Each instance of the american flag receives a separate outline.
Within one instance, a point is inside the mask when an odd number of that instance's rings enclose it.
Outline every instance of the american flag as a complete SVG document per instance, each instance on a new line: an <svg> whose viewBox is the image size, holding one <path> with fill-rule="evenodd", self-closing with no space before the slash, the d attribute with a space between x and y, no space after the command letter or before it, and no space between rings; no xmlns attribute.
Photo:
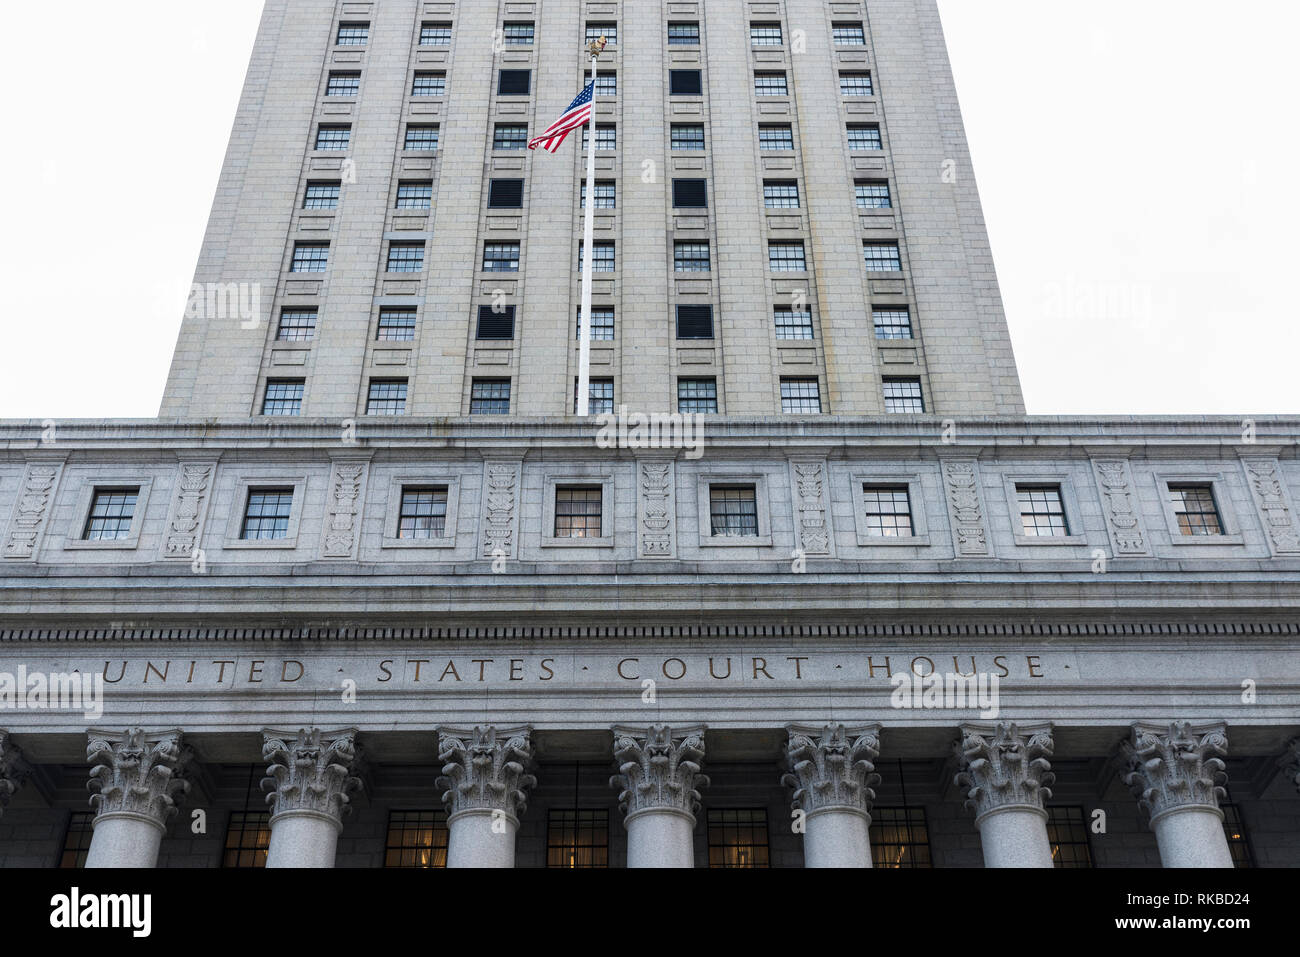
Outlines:
<svg viewBox="0 0 1300 957"><path fill-rule="evenodd" d="M571 104L560 118L541 135L529 141L528 148L533 151L540 146L548 152L555 153L571 131L587 124L591 117L594 82L589 83Z"/></svg>

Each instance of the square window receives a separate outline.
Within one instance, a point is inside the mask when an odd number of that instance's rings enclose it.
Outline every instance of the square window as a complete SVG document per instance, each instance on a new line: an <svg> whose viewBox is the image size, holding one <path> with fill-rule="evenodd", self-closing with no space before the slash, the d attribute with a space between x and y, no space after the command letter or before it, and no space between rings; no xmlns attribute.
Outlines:
<svg viewBox="0 0 1300 957"><path fill-rule="evenodd" d="M304 193L303 210L332 210L338 207L341 186L340 182L309 182Z"/></svg>
<svg viewBox="0 0 1300 957"><path fill-rule="evenodd" d="M488 208L515 209L521 209L523 205L524 179L494 179L490 181L488 204Z"/></svg>
<svg viewBox="0 0 1300 957"><path fill-rule="evenodd" d="M390 811L385 848L384 868L431 869L446 868L449 838L447 815L444 810Z"/></svg>
<svg viewBox="0 0 1300 957"><path fill-rule="evenodd" d="M616 272L615 253L615 244L611 242L598 242L593 245L593 272ZM583 242L579 243L579 273L584 269L584 255Z"/></svg>
<svg viewBox="0 0 1300 957"><path fill-rule="evenodd" d="M425 250L425 243L391 242L389 248L389 252L387 264L387 271L391 273L417 273L423 271Z"/></svg>
<svg viewBox="0 0 1300 957"><path fill-rule="evenodd" d="M336 45L341 46L364 46L368 43L369 29L369 23L341 23L337 34Z"/></svg>
<svg viewBox="0 0 1300 957"><path fill-rule="evenodd" d="M329 243L297 242L294 247L290 271L291 273L325 272L328 264L329 250Z"/></svg>
<svg viewBox="0 0 1300 957"><path fill-rule="evenodd" d="M796 310L790 307L774 307L774 320L777 339L786 340L813 340L814 332L811 312L807 310Z"/></svg>
<svg viewBox="0 0 1300 957"><path fill-rule="evenodd" d="M754 869L770 867L767 816L765 809L709 809L708 814L708 847L710 868L737 868Z"/></svg>
<svg viewBox="0 0 1300 957"><path fill-rule="evenodd" d="M497 92L499 96L526 96L530 94L531 88L531 70L500 70L498 77L498 87Z"/></svg>
<svg viewBox="0 0 1300 957"><path fill-rule="evenodd" d="M472 380L470 415L508 415L510 410L511 383L509 379L476 379Z"/></svg>
<svg viewBox="0 0 1300 957"><path fill-rule="evenodd" d="M452 35L452 24L448 22L427 22L421 25L419 46L445 47L450 46Z"/></svg>
<svg viewBox="0 0 1300 957"><path fill-rule="evenodd" d="M676 306L677 334L677 339L710 339L714 338L713 321L713 307L709 305L680 305Z"/></svg>
<svg viewBox="0 0 1300 957"><path fill-rule="evenodd" d="M516 306L510 305L501 307L486 305L481 305L478 311L477 332L475 337L479 340L513 340L515 332L515 316Z"/></svg>
<svg viewBox="0 0 1300 957"><path fill-rule="evenodd" d="M716 379L708 376L708 378L679 378L678 383L678 412L686 414L716 414L718 410L718 403Z"/></svg>
<svg viewBox="0 0 1300 957"><path fill-rule="evenodd" d="M897 869L927 869L932 866L927 821L923 807L882 807L878 806L872 812L869 837L874 867Z"/></svg>
<svg viewBox="0 0 1300 957"><path fill-rule="evenodd" d="M596 137L596 151L612 151L617 149L617 127L612 124L602 124L597 126ZM582 137L582 151L587 151L589 147L589 136L590 126L583 126Z"/></svg>
<svg viewBox="0 0 1300 957"><path fill-rule="evenodd" d="M670 70L670 96L702 96L702 72L698 70Z"/></svg>
<svg viewBox="0 0 1300 957"><path fill-rule="evenodd" d="M764 204L766 208L800 208L799 192L797 182L792 180L785 180L781 181L764 181Z"/></svg>
<svg viewBox="0 0 1300 957"><path fill-rule="evenodd" d="M860 181L855 184L855 195L858 208L867 209L887 209L892 207L890 191L887 181Z"/></svg>
<svg viewBox="0 0 1300 957"><path fill-rule="evenodd" d="M435 125L407 125L405 136L404 149L410 151L436 151L439 144L439 127Z"/></svg>
<svg viewBox="0 0 1300 957"><path fill-rule="evenodd" d="M613 307L593 307L591 313L591 329L590 336L592 340L614 340L615 311ZM577 311L577 324L574 338L580 338L581 306Z"/></svg>
<svg viewBox="0 0 1300 957"><path fill-rule="evenodd" d="M842 96L874 96L874 90L871 73L867 72L841 72L840 77L840 87Z"/></svg>
<svg viewBox="0 0 1300 957"><path fill-rule="evenodd" d="M1180 533L1184 536L1210 536L1223 534L1223 525L1211 484L1172 484L1168 485L1170 500Z"/></svg>
<svg viewBox="0 0 1300 957"><path fill-rule="evenodd" d="M920 380L915 378L885 378L883 382L883 393L886 413L924 413L925 411Z"/></svg>
<svg viewBox="0 0 1300 957"><path fill-rule="evenodd" d="M271 836L269 812L232 811L229 818L223 852L222 867L242 869L265 868Z"/></svg>
<svg viewBox="0 0 1300 957"><path fill-rule="evenodd" d="M874 124L855 124L847 127L847 133L850 151L876 151L884 149L879 126Z"/></svg>
<svg viewBox="0 0 1300 957"><path fill-rule="evenodd" d="M1017 484L1016 489L1019 511L1024 535L1030 537L1068 537L1070 533L1059 485L1025 485Z"/></svg>
<svg viewBox="0 0 1300 957"><path fill-rule="evenodd" d="M554 538L602 538L601 520L602 516L602 488L598 486L557 486L555 490L555 517Z"/></svg>
<svg viewBox="0 0 1300 957"><path fill-rule="evenodd" d="M268 380L266 387L261 415L274 416L300 416L305 386L305 380Z"/></svg>
<svg viewBox="0 0 1300 957"><path fill-rule="evenodd" d="M862 23L847 22L836 22L832 24L833 40L836 45L843 46L861 46L866 44L864 29Z"/></svg>
<svg viewBox="0 0 1300 957"><path fill-rule="evenodd" d="M707 208L708 204L707 195L707 179L673 179L673 208Z"/></svg>
<svg viewBox="0 0 1300 957"><path fill-rule="evenodd" d="M700 42L700 32L698 22L669 22L668 27L668 45L675 45L698 46Z"/></svg>
<svg viewBox="0 0 1300 957"><path fill-rule="evenodd" d="M806 265L803 241L771 241L769 245L769 263L771 271L775 272L790 271L806 271Z"/></svg>
<svg viewBox="0 0 1300 957"><path fill-rule="evenodd" d="M352 97L358 95L361 76L359 72L335 72L328 75L326 97Z"/></svg>
<svg viewBox="0 0 1300 957"><path fill-rule="evenodd" d="M596 869L608 867L608 851L609 823L607 810L565 809L548 811L547 838L547 868Z"/></svg>
<svg viewBox="0 0 1300 957"><path fill-rule="evenodd" d="M590 415L611 414L614 410L614 383L612 379L588 379L588 409ZM574 379L574 412L577 413L578 397L578 380Z"/></svg>
<svg viewBox="0 0 1300 957"><path fill-rule="evenodd" d="M405 181L399 183L397 192L396 209L430 209L432 206L433 186L431 181Z"/></svg>
<svg viewBox="0 0 1300 957"><path fill-rule="evenodd" d="M914 533L909 488L905 485L881 485L863 484L862 489L865 532L867 536L889 538L912 537Z"/></svg>
<svg viewBox="0 0 1300 957"><path fill-rule="evenodd" d="M678 150L701 151L705 149L705 129L703 125L697 124L671 124L671 150Z"/></svg>
<svg viewBox="0 0 1300 957"><path fill-rule="evenodd" d="M794 145L791 125L768 125L759 125L759 144L761 150L794 150Z"/></svg>
<svg viewBox="0 0 1300 957"><path fill-rule="evenodd" d="M818 414L822 411L818 380L814 378L783 378L780 383L782 412L788 414Z"/></svg>
<svg viewBox="0 0 1300 957"><path fill-rule="evenodd" d="M245 541L258 540L282 540L287 538L295 491L291 488L254 488L249 489L245 512L241 527L240 539Z"/></svg>
<svg viewBox="0 0 1300 957"><path fill-rule="evenodd" d="M754 87L756 96L788 96L787 78L785 72L761 72L754 75Z"/></svg>
<svg viewBox="0 0 1300 957"><path fill-rule="evenodd" d="M521 150L527 148L528 138L528 128L526 124L496 124L494 128L493 150Z"/></svg>
<svg viewBox="0 0 1300 957"><path fill-rule="evenodd" d="M758 537L756 485L710 485L709 490L711 534L716 537Z"/></svg>
<svg viewBox="0 0 1300 957"><path fill-rule="evenodd" d="M873 309L873 321L876 339L913 339L909 308L905 306L890 306Z"/></svg>
<svg viewBox="0 0 1300 957"><path fill-rule="evenodd" d="M503 24L502 35L505 45L528 46L534 44L535 26L533 22L507 22Z"/></svg>
<svg viewBox="0 0 1300 957"><path fill-rule="evenodd" d="M864 260L868 271L901 271L901 262L899 248L897 242L863 242Z"/></svg>
<svg viewBox="0 0 1300 957"><path fill-rule="evenodd" d="M308 341L313 339L319 312L315 309L284 309L281 314L276 337L277 341Z"/></svg>
<svg viewBox="0 0 1300 957"><path fill-rule="evenodd" d="M486 272L518 272L520 264L520 243L485 243L482 270Z"/></svg>
<svg viewBox="0 0 1300 957"><path fill-rule="evenodd" d="M610 45L618 45L618 25L614 22L587 22L585 26L585 42L589 44L600 40L603 35Z"/></svg>
<svg viewBox="0 0 1300 957"><path fill-rule="evenodd" d="M383 307L380 311L377 332L377 341L414 341L417 322L417 309L413 307Z"/></svg>
<svg viewBox="0 0 1300 957"><path fill-rule="evenodd" d="M448 502L448 486L424 487L407 487L402 487L397 532L397 539L435 539L445 536Z"/></svg>
<svg viewBox="0 0 1300 957"><path fill-rule="evenodd" d="M612 181L597 181L595 185L595 209L616 209L616 183ZM580 208L585 209L586 205L586 183L584 182L580 189Z"/></svg>
<svg viewBox="0 0 1300 957"><path fill-rule="evenodd" d="M777 22L755 22L750 24L751 46L779 46L783 45L782 25Z"/></svg>
<svg viewBox="0 0 1300 957"><path fill-rule="evenodd" d="M370 380L368 392L366 414L389 416L404 415L406 411L407 392L408 386L407 380Z"/></svg>
<svg viewBox="0 0 1300 957"><path fill-rule="evenodd" d="M346 125L322 125L318 128L315 146L315 150L322 151L347 150L350 145L351 127Z"/></svg>
<svg viewBox="0 0 1300 957"><path fill-rule="evenodd" d="M140 492L140 487L122 488L101 488L95 487L91 506L82 537L85 541L119 541L131 538L132 523Z"/></svg>
<svg viewBox="0 0 1300 957"><path fill-rule="evenodd" d="M599 97L615 97L618 91L617 86L617 74L609 72L600 72L597 77L597 82L595 88L595 95ZM591 83L591 72L587 70L584 74L584 85Z"/></svg>
<svg viewBox="0 0 1300 957"><path fill-rule="evenodd" d="M710 248L709 243L681 242L674 242L674 272L707 272L711 271Z"/></svg>
<svg viewBox="0 0 1300 957"><path fill-rule="evenodd" d="M438 97L445 95L446 83L445 73L437 72L417 72L414 76L411 97Z"/></svg>

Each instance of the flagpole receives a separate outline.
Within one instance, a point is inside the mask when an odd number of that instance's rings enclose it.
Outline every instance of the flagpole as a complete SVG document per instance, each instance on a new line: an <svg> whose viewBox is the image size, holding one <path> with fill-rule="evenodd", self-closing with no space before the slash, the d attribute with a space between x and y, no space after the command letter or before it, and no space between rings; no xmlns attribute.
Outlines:
<svg viewBox="0 0 1300 957"><path fill-rule="evenodd" d="M591 115L588 125L588 158L585 187L585 208L581 315L579 331L579 361L576 412L578 416L589 416L590 350L592 284L594 265L594 218L595 198L594 194L595 160L597 144L596 128L597 76L599 53L603 50L605 43L603 37L590 45L592 88Z"/></svg>

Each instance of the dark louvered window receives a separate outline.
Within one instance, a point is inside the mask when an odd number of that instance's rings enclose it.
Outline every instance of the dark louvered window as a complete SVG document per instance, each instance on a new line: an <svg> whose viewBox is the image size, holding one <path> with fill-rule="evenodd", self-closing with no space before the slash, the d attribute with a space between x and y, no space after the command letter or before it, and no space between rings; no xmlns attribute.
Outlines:
<svg viewBox="0 0 1300 957"><path fill-rule="evenodd" d="M698 70L670 70L670 95L679 96L702 96L702 73Z"/></svg>
<svg viewBox="0 0 1300 957"><path fill-rule="evenodd" d="M698 208L707 207L707 179L673 179L673 206L677 208L687 208L694 207Z"/></svg>
<svg viewBox="0 0 1300 957"><path fill-rule="evenodd" d="M525 96L530 94L531 71L527 70L499 70L498 95L505 96Z"/></svg>
<svg viewBox="0 0 1300 957"><path fill-rule="evenodd" d="M493 307L495 306L479 306L477 336L478 340L509 340L514 339L515 306Z"/></svg>
<svg viewBox="0 0 1300 957"><path fill-rule="evenodd" d="M681 305L677 306L677 339L712 339L714 335L713 330L713 321L712 306Z"/></svg>
<svg viewBox="0 0 1300 957"><path fill-rule="evenodd" d="M490 185L488 208L506 208L517 209L522 208L524 180L520 179L493 179Z"/></svg>

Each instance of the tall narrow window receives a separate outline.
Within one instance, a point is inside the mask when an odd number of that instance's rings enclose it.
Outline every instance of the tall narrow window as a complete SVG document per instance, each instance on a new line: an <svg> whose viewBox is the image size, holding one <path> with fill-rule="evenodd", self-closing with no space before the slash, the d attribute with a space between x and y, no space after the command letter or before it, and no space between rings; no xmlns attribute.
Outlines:
<svg viewBox="0 0 1300 957"><path fill-rule="evenodd" d="M366 414L391 416L404 415L406 411L407 393L408 384L406 380L371 380L368 392Z"/></svg>
<svg viewBox="0 0 1300 957"><path fill-rule="evenodd" d="M304 395L305 381L300 380L268 380L261 414L269 416L297 416L301 414L301 407Z"/></svg>
<svg viewBox="0 0 1300 957"><path fill-rule="evenodd" d="M64 869L84 868L93 835L94 812L78 812L74 811L70 815L57 867Z"/></svg>
<svg viewBox="0 0 1300 957"><path fill-rule="evenodd" d="M95 488L89 514L82 538L88 541L112 541L129 539L139 494L139 487L114 489L110 488Z"/></svg>
<svg viewBox="0 0 1300 957"><path fill-rule="evenodd" d="M236 811L231 813L228 823L221 867L248 869L265 867L270 843L270 812L248 812Z"/></svg>
<svg viewBox="0 0 1300 957"><path fill-rule="evenodd" d="M766 868L770 866L767 817L765 809L709 809L708 814L708 844L710 868Z"/></svg>
<svg viewBox="0 0 1300 957"><path fill-rule="evenodd" d="M598 486L560 486L555 488L555 519L554 538L600 538L602 533L602 488Z"/></svg>
<svg viewBox="0 0 1300 957"><path fill-rule="evenodd" d="M1067 537L1070 533L1059 485L1016 485L1017 496L1023 535L1031 537Z"/></svg>
<svg viewBox="0 0 1300 957"><path fill-rule="evenodd" d="M431 487L402 487L397 534L397 539L435 539L445 536L448 499L448 486Z"/></svg>
<svg viewBox="0 0 1300 957"><path fill-rule="evenodd" d="M547 845L547 867L576 869L608 868L609 811L580 809L553 809L548 812Z"/></svg>
<svg viewBox="0 0 1300 957"><path fill-rule="evenodd" d="M240 535L242 540L281 540L287 538L295 491L291 488L250 488Z"/></svg>
<svg viewBox="0 0 1300 957"><path fill-rule="evenodd" d="M1075 806L1055 806L1047 808L1049 816L1047 828L1054 868L1089 868L1093 867L1088 836L1088 826L1083 807Z"/></svg>
<svg viewBox="0 0 1300 957"><path fill-rule="evenodd" d="M441 869L447 866L449 831L446 812L442 810L401 810L390 812L385 847L385 868Z"/></svg>
<svg viewBox="0 0 1300 957"><path fill-rule="evenodd" d="M1250 868L1254 866L1254 858L1239 807L1234 803L1220 802L1220 808L1224 816L1223 822L1224 832L1227 839L1230 855L1236 868Z"/></svg>

